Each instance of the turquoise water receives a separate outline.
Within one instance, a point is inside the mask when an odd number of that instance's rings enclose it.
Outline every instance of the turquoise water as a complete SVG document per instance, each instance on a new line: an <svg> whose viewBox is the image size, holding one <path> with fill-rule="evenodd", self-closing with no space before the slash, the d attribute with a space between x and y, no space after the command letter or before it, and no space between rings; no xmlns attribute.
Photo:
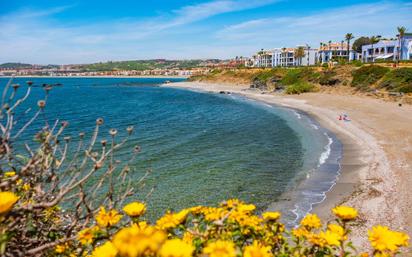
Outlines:
<svg viewBox="0 0 412 257"><path fill-rule="evenodd" d="M310 203L317 202L336 178L337 171L336 167L329 167L324 175L318 172L321 165L320 157L325 152L329 137L306 115L295 111L259 103L234 95L210 94L157 86L165 79L97 78L34 78L34 83L39 86L44 83L61 83L63 86L52 89L46 109L46 115L49 122L57 118L71 122L65 134L77 135L80 131L91 132L97 117L104 117L103 133L107 133L110 128L124 129L131 125L135 125L135 133L129 142L127 147L118 153L120 157L125 155L130 148L137 144L142 147L142 152L131 166L135 183L148 169L152 172L145 182L145 186L136 193L135 198L142 200L154 188L153 192L147 200L149 207L149 217L159 217L165 209L178 209L200 204L212 205L229 198L237 198L254 203L263 211L278 201L280 206L287 206L291 220L312 208ZM34 92L26 107L33 105L45 95L40 87L34 87ZM22 138L26 141L30 141L29 134L39 129L40 123L33 125ZM23 84L27 79L17 78L13 82ZM318 190L319 181L327 183ZM0 82L3 86L8 79L0 78ZM305 198L308 189L312 190L309 198ZM317 179L313 181L307 179L311 176Z"/></svg>

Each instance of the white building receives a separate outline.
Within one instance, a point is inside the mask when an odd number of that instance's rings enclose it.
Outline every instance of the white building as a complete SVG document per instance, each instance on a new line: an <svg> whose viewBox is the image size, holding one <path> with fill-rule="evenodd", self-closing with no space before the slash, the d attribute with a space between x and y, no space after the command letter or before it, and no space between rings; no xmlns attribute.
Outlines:
<svg viewBox="0 0 412 257"><path fill-rule="evenodd" d="M340 43L333 43L323 44L320 48L318 52L318 56L320 64L321 63L327 63L330 61L337 61L340 59L344 60L348 60L348 56L349 57L349 61L356 60L357 58L357 54L353 49L352 51L350 45L349 48L349 53L348 51L348 47L347 43L342 42Z"/></svg>
<svg viewBox="0 0 412 257"><path fill-rule="evenodd" d="M401 41L397 40L382 40L377 43L373 45L371 44L362 46L362 62L373 62L379 60L396 61L399 57L401 61L402 60L412 60L412 33L405 33L405 35Z"/></svg>
<svg viewBox="0 0 412 257"><path fill-rule="evenodd" d="M315 65L318 58L317 55L317 49L312 49L309 47L304 47L304 56L301 58L296 58L295 54L297 48L276 48L272 50L262 50L258 52L250 59L246 62L246 66L251 67L269 68L274 67L285 67L302 66L306 66Z"/></svg>

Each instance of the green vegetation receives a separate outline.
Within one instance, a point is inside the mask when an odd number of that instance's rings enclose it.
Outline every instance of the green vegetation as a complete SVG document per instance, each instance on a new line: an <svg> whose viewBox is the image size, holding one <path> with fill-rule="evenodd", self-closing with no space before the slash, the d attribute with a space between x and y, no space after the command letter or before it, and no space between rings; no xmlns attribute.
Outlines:
<svg viewBox="0 0 412 257"><path fill-rule="evenodd" d="M371 43L371 41L369 37L361 37L357 38L354 42L352 46L352 49L359 53L363 52L362 51L362 47L363 45L367 45Z"/></svg>
<svg viewBox="0 0 412 257"><path fill-rule="evenodd" d="M201 60L135 60L133 61L123 61L115 62L109 61L109 62L81 65L80 68L85 71L104 71L127 70L139 70L162 69L171 69L175 68L180 69L184 69L198 67L205 61Z"/></svg>
<svg viewBox="0 0 412 257"><path fill-rule="evenodd" d="M337 75L336 71L333 71L327 70L323 72L319 75L318 81L320 85L331 86L336 84L340 81L334 77Z"/></svg>
<svg viewBox="0 0 412 257"><path fill-rule="evenodd" d="M295 83L286 87L286 91L284 91L288 94L297 94L314 91L315 88L313 84L307 82L299 81Z"/></svg>
<svg viewBox="0 0 412 257"><path fill-rule="evenodd" d="M391 71L386 74L379 85L380 88L384 88L388 90L389 91L393 91L407 93L412 93L412 68L399 68L401 69L396 69Z"/></svg>
<svg viewBox="0 0 412 257"><path fill-rule="evenodd" d="M283 77L285 73L285 69L275 68L274 69L270 69L259 71L252 79L253 81L258 80L263 83L264 83L268 82L271 78L278 77Z"/></svg>
<svg viewBox="0 0 412 257"><path fill-rule="evenodd" d="M371 65L369 66L364 66L352 72L353 78L352 82L352 86L356 87L356 88L364 90L368 89L382 78L385 74L389 72L389 68L376 65Z"/></svg>
<svg viewBox="0 0 412 257"><path fill-rule="evenodd" d="M205 75L191 76L190 81L204 81L216 83L222 82L226 83L247 84L252 88L268 91L284 91L289 94L294 94L312 91L316 89L320 86L336 87L337 86L351 86L362 91L367 91L375 89L381 89L394 92L412 93L412 68L401 68L395 69L378 65L365 65L359 61L353 61L345 65L339 65L333 68L308 67L286 68L281 67L269 69L215 69ZM343 59L342 61L348 62Z"/></svg>
<svg viewBox="0 0 412 257"><path fill-rule="evenodd" d="M32 68L32 65L31 64L21 63L2 63L4 64L0 64L0 68L16 69L17 68Z"/></svg>
<svg viewBox="0 0 412 257"><path fill-rule="evenodd" d="M319 74L315 73L313 69L309 68L297 68L295 69L288 69L286 75L281 79L282 84L286 85L290 85L305 81L309 81L311 82L316 80L317 76L319 76Z"/></svg>

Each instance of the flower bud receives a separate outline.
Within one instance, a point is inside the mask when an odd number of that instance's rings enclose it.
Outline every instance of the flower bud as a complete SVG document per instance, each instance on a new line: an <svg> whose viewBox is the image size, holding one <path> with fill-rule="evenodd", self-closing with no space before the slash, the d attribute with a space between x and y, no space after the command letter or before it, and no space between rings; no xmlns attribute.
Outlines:
<svg viewBox="0 0 412 257"><path fill-rule="evenodd" d="M133 126L129 126L128 128L127 126L127 131L130 136L133 132L134 128Z"/></svg>
<svg viewBox="0 0 412 257"><path fill-rule="evenodd" d="M43 109L45 107L46 103L44 100L39 100L38 103L37 102L39 108Z"/></svg>
<svg viewBox="0 0 412 257"><path fill-rule="evenodd" d="M113 137L117 134L117 130L115 129L110 129L110 131L109 132L112 137Z"/></svg>
<svg viewBox="0 0 412 257"><path fill-rule="evenodd" d="M96 124L98 125L102 125L104 122L103 118L99 118L96 120Z"/></svg>

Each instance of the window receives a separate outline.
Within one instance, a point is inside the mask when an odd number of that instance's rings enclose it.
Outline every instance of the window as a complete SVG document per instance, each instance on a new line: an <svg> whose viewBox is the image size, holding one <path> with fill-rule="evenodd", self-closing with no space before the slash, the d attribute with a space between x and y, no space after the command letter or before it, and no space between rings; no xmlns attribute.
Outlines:
<svg viewBox="0 0 412 257"><path fill-rule="evenodd" d="M392 45L391 47L387 47L387 53L394 53L394 48Z"/></svg>

